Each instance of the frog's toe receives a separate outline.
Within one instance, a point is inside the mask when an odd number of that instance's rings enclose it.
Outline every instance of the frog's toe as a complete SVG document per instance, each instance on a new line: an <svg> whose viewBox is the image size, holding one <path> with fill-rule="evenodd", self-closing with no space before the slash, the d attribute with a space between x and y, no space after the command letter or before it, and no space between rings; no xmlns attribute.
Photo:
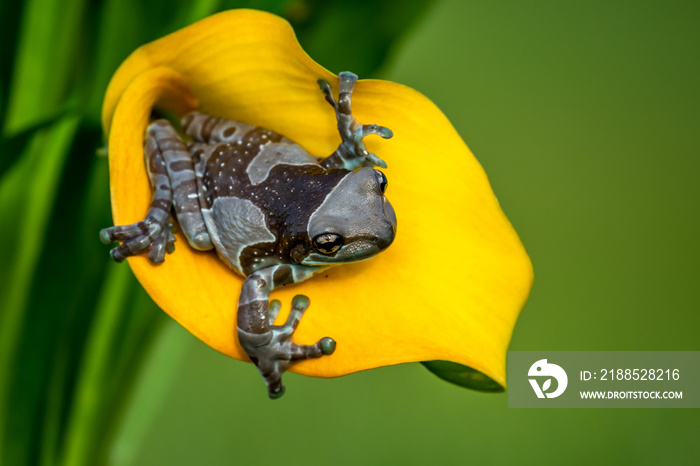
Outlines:
<svg viewBox="0 0 700 466"><path fill-rule="evenodd" d="M275 299L275 300L270 301L269 305L269 309L268 313L269 317L269 323L271 326L274 325L275 320L279 314L281 307L281 303L280 301Z"/></svg>
<svg viewBox="0 0 700 466"><path fill-rule="evenodd" d="M318 83L327 101L335 111L340 135L342 141L336 152L323 161L322 165L328 168L343 168L351 170L360 167L371 167L378 166L382 168L387 168L386 162L367 150L363 140L366 136L374 134L386 139L393 137L393 132L388 128L374 124L363 125L356 120L352 112L351 105L353 90L358 77L354 74L349 72L343 72L338 75L339 79L339 88L338 101L334 99L329 82L319 78Z"/></svg>
<svg viewBox="0 0 700 466"><path fill-rule="evenodd" d="M299 324L302 318L303 314L310 305L310 299L304 295L296 295L292 301L292 308L285 324L281 326L274 328L278 333L276 335L277 338L287 338L292 334Z"/></svg>
<svg viewBox="0 0 700 466"><path fill-rule="evenodd" d="M127 257L138 254L146 249L150 244L150 240L145 236L141 236L125 242L110 251L110 255L115 262L123 262Z"/></svg>
<svg viewBox="0 0 700 466"><path fill-rule="evenodd" d="M285 388L282 382L282 375L296 362L303 360L310 359L332 354L336 348L336 343L332 338L324 337L316 343L312 345L307 345L295 344L288 340L275 342L267 346L265 353L257 356L251 356L251 360L256 364L266 384L268 390L268 394L271 399L276 399L282 396L285 392Z"/></svg>
<svg viewBox="0 0 700 466"><path fill-rule="evenodd" d="M150 260L155 263L160 263L164 262L166 252L171 253L174 251L175 247L174 243L176 240L171 230L167 229L160 232L154 241L147 248L149 261Z"/></svg>
<svg viewBox="0 0 700 466"><path fill-rule="evenodd" d="M147 220L144 220L133 224L116 226L104 229L100 231L100 240L107 244L118 241L123 243L110 251L111 258L117 262L121 262L127 257L139 254L147 251L150 260L157 263L163 262L164 258L166 252L173 252L175 237L168 228L164 229L160 223Z"/></svg>
<svg viewBox="0 0 700 466"><path fill-rule="evenodd" d="M282 396L285 391L285 387L282 381L282 375L288 366L289 364L284 364L284 361L280 361L265 354L259 354L255 356L251 355L251 361L255 364L263 378L267 387L269 398L276 399Z"/></svg>
<svg viewBox="0 0 700 466"><path fill-rule="evenodd" d="M333 354L336 348L336 344L335 340L329 337L324 337L316 344L320 344L322 355L329 355Z"/></svg>
<svg viewBox="0 0 700 466"><path fill-rule="evenodd" d="M277 399L281 397L285 393L286 389L280 379L274 383L268 385L268 394L270 399Z"/></svg>
<svg viewBox="0 0 700 466"><path fill-rule="evenodd" d="M175 245L176 239L171 230L168 233L168 240L166 248L167 253L170 254L175 251Z"/></svg>
<svg viewBox="0 0 700 466"><path fill-rule="evenodd" d="M99 233L100 241L104 244L110 244L113 242L110 236L108 229L101 229Z"/></svg>
<svg viewBox="0 0 700 466"><path fill-rule="evenodd" d="M331 355L336 349L336 341L329 337L324 337L315 344L313 345L305 345L291 344L288 350L291 360L301 360L314 358L318 358L324 355Z"/></svg>
<svg viewBox="0 0 700 466"><path fill-rule="evenodd" d="M141 221L133 224L115 226L103 229L99 232L100 240L105 244L110 244L117 241L126 241L143 233L146 226L145 221Z"/></svg>
<svg viewBox="0 0 700 466"><path fill-rule="evenodd" d="M335 351L336 341L329 337L322 338L312 345L297 344L292 341L292 337L310 303L309 298L303 295L296 295L292 301L292 308L285 323L278 326L272 325L263 344L259 335L255 335L239 330L239 340L265 380L268 390L269 397L275 399L280 397L285 391L282 381L282 375L295 363L302 360L316 358L331 354ZM274 300L269 303L268 312L268 321L272 324L280 311L281 305L278 300Z"/></svg>

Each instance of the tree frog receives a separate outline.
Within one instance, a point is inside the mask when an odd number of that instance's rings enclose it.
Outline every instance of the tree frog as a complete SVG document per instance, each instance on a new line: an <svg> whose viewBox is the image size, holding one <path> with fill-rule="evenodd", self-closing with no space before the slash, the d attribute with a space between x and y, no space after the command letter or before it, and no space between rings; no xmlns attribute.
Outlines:
<svg viewBox="0 0 700 466"><path fill-rule="evenodd" d="M120 241L120 245L111 250L111 257L119 263L129 256L145 253L152 262L161 263L175 249L170 216L172 209L191 247L203 251L215 249L219 256L231 269L245 277L238 302L237 329L240 344L263 376L270 398L279 398L285 391L281 375L296 361L332 354L337 346L333 338L325 337L312 345L293 344L292 336L310 302L304 294L293 297L291 314L284 325L273 325L281 306L278 300L268 301L273 288L302 281L331 265L368 259L388 247L394 239L397 226L395 212L386 197L387 177L374 166L386 168L386 163L366 149L363 138L372 133L388 139L393 133L386 127L359 124L351 112L351 98L357 75L347 72L339 74L339 99L335 101L328 81L317 80L325 97L335 111L341 143L335 152L324 158L312 156L305 149L286 138L269 130L196 112L185 115L181 121L181 129L192 141L185 142L167 120L155 120L148 127L144 145L145 162L153 192L151 204L145 219L137 223L103 229L99 236L105 244Z"/></svg>

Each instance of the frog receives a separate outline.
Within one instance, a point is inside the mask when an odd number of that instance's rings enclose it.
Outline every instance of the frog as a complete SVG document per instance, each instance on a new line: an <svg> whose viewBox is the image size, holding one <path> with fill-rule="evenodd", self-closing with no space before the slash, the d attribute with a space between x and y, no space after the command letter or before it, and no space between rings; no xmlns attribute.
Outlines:
<svg viewBox="0 0 700 466"><path fill-rule="evenodd" d="M352 94L358 77L350 72L339 73L338 101L334 97L330 84L322 78L317 81L326 100L334 110L341 142L333 153L325 157L314 156L293 141L268 129L195 111L184 115L180 122L182 136L167 119L156 119L149 124L144 139L144 159L152 191L151 203L145 218L135 224L114 226L100 231L100 240L106 244L121 242L109 252L115 262L143 253L155 264L164 262L166 255L174 252L176 225L171 219L172 212L190 247L200 251L215 251L226 265L244 278L240 291L236 314L238 342L263 377L270 399L277 399L286 392L281 377L295 362L332 355L336 348L336 340L325 336L313 344L297 344L292 337L311 301L306 295L298 294L292 300L290 313L284 325L274 325L281 308L280 300L270 300L270 294L276 288L301 282L334 265L366 260L387 249L393 243L397 229L396 213L385 195L389 180L379 168L386 169L388 165L375 154L368 151L362 139L373 134L387 139L394 135L390 129L376 124L364 125L356 120L351 109Z"/></svg>

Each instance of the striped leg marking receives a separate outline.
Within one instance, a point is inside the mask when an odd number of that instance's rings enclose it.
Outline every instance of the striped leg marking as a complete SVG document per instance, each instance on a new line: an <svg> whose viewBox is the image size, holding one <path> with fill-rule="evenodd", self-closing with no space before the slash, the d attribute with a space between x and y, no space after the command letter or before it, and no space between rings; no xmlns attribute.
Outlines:
<svg viewBox="0 0 700 466"><path fill-rule="evenodd" d="M334 99L330 85L327 81L319 78L318 83L328 102L335 110L338 124L338 128L342 141L337 150L320 163L325 168L341 168L352 170L362 167L371 167L378 166L382 168L387 168L386 163L376 155L367 151L363 138L371 134L376 134L385 139L391 138L393 134L389 128L376 125L362 125L353 117L351 109L351 99L354 86L357 80L357 76L349 72L341 72L339 76L339 99L337 103Z"/></svg>
<svg viewBox="0 0 700 466"><path fill-rule="evenodd" d="M199 250L208 250L213 248L201 211L197 184L190 154L185 144L167 120L156 120L149 125L144 144L144 155L153 193L151 205L145 220L129 225L117 226L101 230L100 238L106 245L119 240L123 244L111 250L111 257L119 263L127 257L146 252L150 260L155 263L164 262L165 254L173 251L175 239L170 222L170 211L174 208L179 223L191 246Z"/></svg>
<svg viewBox="0 0 700 466"><path fill-rule="evenodd" d="M190 245L196 250L212 250L213 246L201 211L197 182L191 155L186 145L167 120L156 120L148 127L147 138L155 140L162 151L163 157L172 188L173 205L178 222Z"/></svg>
<svg viewBox="0 0 700 466"><path fill-rule="evenodd" d="M213 144L240 140L243 136L256 127L244 123L233 121L211 116L200 112L191 112L183 117L181 121L181 125L183 132L198 142Z"/></svg>
<svg viewBox="0 0 700 466"><path fill-rule="evenodd" d="M303 295L293 297L291 311L285 324L278 326L273 325L282 305L277 299L268 304L269 294L275 287L300 281L312 275L318 268L284 265L262 269L248 276L243 285L238 305L238 334L240 343L265 380L270 398L275 399L281 397L285 390L282 380L283 373L297 361L329 355L335 351L336 343L332 338L324 337L312 345L300 345L292 342L292 336L310 302L309 298Z"/></svg>
<svg viewBox="0 0 700 466"><path fill-rule="evenodd" d="M119 246L111 250L111 257L117 262L122 262L126 257L146 252L151 261L157 263L163 263L166 251L169 253L173 251L175 239L171 230L173 227L170 223L170 212L172 205L172 189L161 150L154 138L146 138L144 149L147 169L153 192L152 202L145 219L137 223L107 228L100 231L100 238L105 245L117 241L123 242Z"/></svg>

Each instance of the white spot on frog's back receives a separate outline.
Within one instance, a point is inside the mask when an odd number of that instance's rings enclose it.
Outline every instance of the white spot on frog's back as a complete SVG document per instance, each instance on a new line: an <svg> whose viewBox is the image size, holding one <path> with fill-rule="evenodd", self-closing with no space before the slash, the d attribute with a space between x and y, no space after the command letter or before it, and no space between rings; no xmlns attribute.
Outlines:
<svg viewBox="0 0 700 466"><path fill-rule="evenodd" d="M275 241L276 237L267 228L263 211L249 200L232 197L221 197L214 200L211 209L201 209L209 233L213 243L220 257L232 268L242 274L239 255L248 246L255 244Z"/></svg>
<svg viewBox="0 0 700 466"><path fill-rule="evenodd" d="M264 181L268 176L271 169L278 164L299 165L318 165L318 161L299 145L287 142L281 142L262 145L262 150L256 155L247 167L247 173L252 184L258 184Z"/></svg>

